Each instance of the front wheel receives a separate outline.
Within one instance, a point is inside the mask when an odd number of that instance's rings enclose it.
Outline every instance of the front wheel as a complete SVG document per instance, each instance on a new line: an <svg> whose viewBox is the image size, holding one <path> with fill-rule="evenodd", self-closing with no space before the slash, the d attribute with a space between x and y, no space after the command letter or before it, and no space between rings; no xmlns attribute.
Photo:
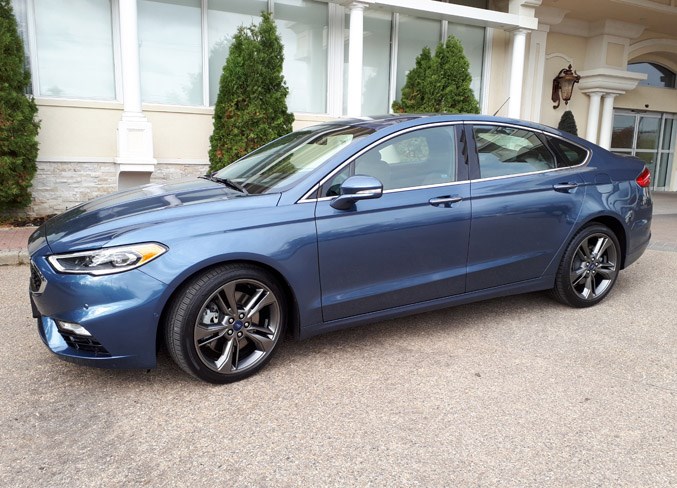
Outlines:
<svg viewBox="0 0 677 488"><path fill-rule="evenodd" d="M552 295L559 301L570 306L580 308L587 307L597 304L607 296L615 284L620 268L620 246L614 233L606 226L599 224L594 224L583 228L574 238L568 246L558 270Z"/></svg>
<svg viewBox="0 0 677 488"><path fill-rule="evenodd" d="M165 341L171 356L181 369L198 378L213 383L226 383L241 380L255 373L269 361L284 332L287 317L284 296L275 279L267 272L258 268L239 264L230 264L213 268L192 279L179 293L170 308L165 326Z"/></svg>

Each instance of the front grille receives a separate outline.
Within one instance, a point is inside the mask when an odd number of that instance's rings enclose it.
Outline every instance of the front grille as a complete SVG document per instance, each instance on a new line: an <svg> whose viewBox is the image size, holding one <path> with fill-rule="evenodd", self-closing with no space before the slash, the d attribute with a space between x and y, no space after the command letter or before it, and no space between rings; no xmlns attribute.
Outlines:
<svg viewBox="0 0 677 488"><path fill-rule="evenodd" d="M60 334L69 347L73 348L80 351L92 353L94 356L105 357L110 357L111 355L101 344L92 337L81 336L67 331L59 330Z"/></svg>
<svg viewBox="0 0 677 488"><path fill-rule="evenodd" d="M33 262L31 262L30 269L31 274L30 277L30 290L34 293L42 293L47 283L45 278Z"/></svg>

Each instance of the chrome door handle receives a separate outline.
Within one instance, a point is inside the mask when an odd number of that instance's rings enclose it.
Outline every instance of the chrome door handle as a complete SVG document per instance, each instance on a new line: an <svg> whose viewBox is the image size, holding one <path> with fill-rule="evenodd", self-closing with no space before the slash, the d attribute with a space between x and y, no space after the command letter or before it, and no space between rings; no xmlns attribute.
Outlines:
<svg viewBox="0 0 677 488"><path fill-rule="evenodd" d="M579 186L578 185L577 183L570 182L572 183L565 183L557 184L553 185L553 189L556 191L561 192L567 192L571 190L575 189Z"/></svg>
<svg viewBox="0 0 677 488"><path fill-rule="evenodd" d="M450 207L452 204L460 202L464 199L459 196L441 196L443 197L438 197L430 199L429 203L434 206L444 205L446 207Z"/></svg>

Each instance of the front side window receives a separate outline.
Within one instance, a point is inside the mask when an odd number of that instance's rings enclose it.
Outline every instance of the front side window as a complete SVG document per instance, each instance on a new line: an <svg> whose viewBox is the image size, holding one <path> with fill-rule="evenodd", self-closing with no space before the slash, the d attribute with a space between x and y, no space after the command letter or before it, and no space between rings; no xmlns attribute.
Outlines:
<svg viewBox="0 0 677 488"><path fill-rule="evenodd" d="M37 52L37 69L33 75L38 81L36 95L51 97L85 99L115 100L115 74L113 58L112 24L111 5L109 0L35 0L35 32Z"/></svg>
<svg viewBox="0 0 677 488"><path fill-rule="evenodd" d="M226 167L215 174L216 178L229 180L241 186L250 194L277 192L288 188L304 176L317 168L350 143L375 131L373 129L361 127L322 125L291 133L264 146Z"/></svg>
<svg viewBox="0 0 677 488"><path fill-rule="evenodd" d="M480 169L480 177L485 178L528 173L553 169L557 167L554 156L535 133L524 129L505 126L474 126L473 131L477 150Z"/></svg>
<svg viewBox="0 0 677 488"><path fill-rule="evenodd" d="M375 177L383 184L384 190L392 190L450 183L456 180L456 158L454 126L420 129L397 136L372 148L360 156L325 183L321 190L322 197L339 195L340 184L351 175L363 175Z"/></svg>

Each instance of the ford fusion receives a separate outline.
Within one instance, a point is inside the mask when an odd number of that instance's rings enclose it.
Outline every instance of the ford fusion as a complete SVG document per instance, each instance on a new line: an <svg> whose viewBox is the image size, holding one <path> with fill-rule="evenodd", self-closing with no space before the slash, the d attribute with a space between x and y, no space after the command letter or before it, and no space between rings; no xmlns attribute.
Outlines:
<svg viewBox="0 0 677 488"><path fill-rule="evenodd" d="M250 376L265 366L287 333L298 339L342 328L483 299L548 289L554 298L573 307L593 306L609 295L621 271L639 258L649 244L652 213L649 170L639 160L613 154L584 140L547 127L519 121L481 116L407 116L342 120L297 131L276 140L211 175L167 184L153 184L99 198L71 209L43 224L29 239L31 262L30 295L40 335L49 349L63 359L87 365L121 368L153 368L162 342L182 371L209 382L226 383Z"/></svg>

